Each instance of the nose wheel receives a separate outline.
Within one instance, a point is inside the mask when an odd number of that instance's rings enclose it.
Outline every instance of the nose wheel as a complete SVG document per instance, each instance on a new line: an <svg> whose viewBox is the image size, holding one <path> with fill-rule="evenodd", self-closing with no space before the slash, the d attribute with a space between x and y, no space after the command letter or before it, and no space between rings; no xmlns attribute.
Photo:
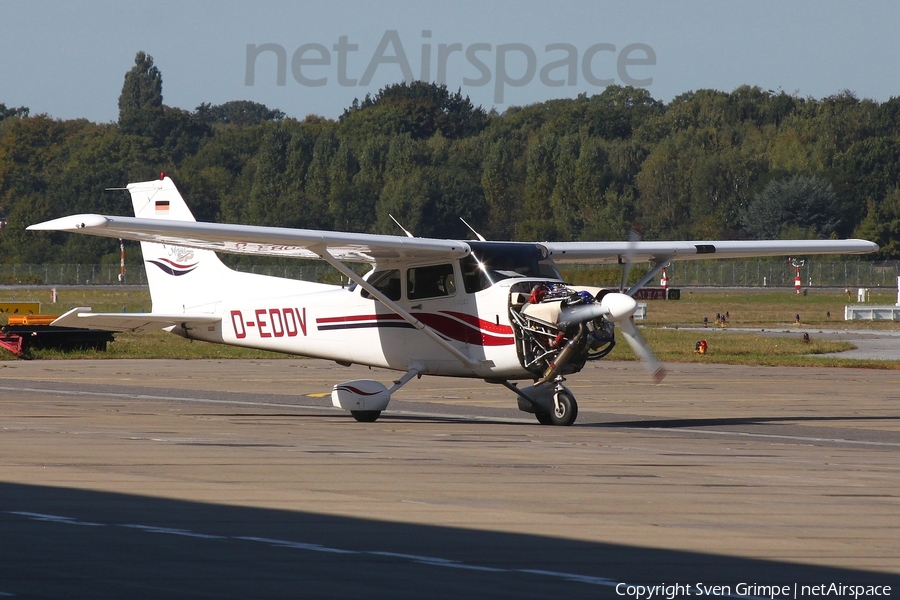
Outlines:
<svg viewBox="0 0 900 600"><path fill-rule="evenodd" d="M535 412L535 417L541 425L571 426L577 418L578 410L577 404L573 395L565 388L560 385L560 389L555 392L553 398L553 404L551 412Z"/></svg>
<svg viewBox="0 0 900 600"><path fill-rule="evenodd" d="M370 423L375 422L378 418L382 411L376 410L350 410L351 414L355 420L359 422Z"/></svg>
<svg viewBox="0 0 900 600"><path fill-rule="evenodd" d="M541 383L531 386L520 388L506 380L496 380L486 379L485 382L501 384L518 396L518 406L521 411L534 414L538 422L543 425L571 426L575 421L578 414L578 408L574 396L563 384L564 378L558 377L554 383L548 384Z"/></svg>
<svg viewBox="0 0 900 600"><path fill-rule="evenodd" d="M578 411L577 404L574 397L566 390L564 389L556 392L554 396L554 409L550 416L552 424L559 426L571 426L576 420Z"/></svg>

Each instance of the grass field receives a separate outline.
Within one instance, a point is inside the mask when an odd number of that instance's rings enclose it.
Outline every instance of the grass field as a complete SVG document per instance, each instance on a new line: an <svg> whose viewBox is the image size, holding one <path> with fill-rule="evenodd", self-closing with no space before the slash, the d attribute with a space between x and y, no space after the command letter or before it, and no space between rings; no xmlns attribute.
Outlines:
<svg viewBox="0 0 900 600"><path fill-rule="evenodd" d="M855 290L851 299L841 290L809 290L806 295L798 295L792 290L776 289L763 289L741 290L703 288L692 290L683 290L681 300L675 301L648 301L648 317L642 324L653 327L690 327L702 326L704 317L708 318L709 325L714 327L716 314L727 314L727 327L796 328L796 318L799 314L801 324L806 328L849 329L900 329L900 323L885 321L844 321L844 307L849 304L857 304ZM897 298L896 290L872 290L869 305L895 305Z"/></svg>
<svg viewBox="0 0 900 600"><path fill-rule="evenodd" d="M875 368L900 368L900 362L882 361L864 361L816 356L853 348L851 343L818 339L814 334L811 343L803 343L796 322L797 314L804 328L821 329L899 329L900 323L888 322L843 321L843 310L849 299L842 290L811 290L805 295L796 295L793 290L777 289L734 290L730 289L682 289L682 299L677 301L648 301L648 319L639 322L646 339L663 362L709 362L735 364L784 366L845 366ZM164 332L145 334L119 334L106 352L86 351L71 352L35 351L33 357L39 359L73 358L279 358L285 355L185 340ZM58 287L58 304L50 304L50 290L44 287L26 288L0 288L0 301L42 301L42 314L61 314L72 307L87 306L98 312L149 312L151 306L149 290L138 288L94 287ZM896 303L896 291L872 291L870 303L887 305ZM730 328L779 330L787 332L784 337L773 337L744 333L727 333ZM634 356L624 339L609 356L613 359L634 360ZM694 353L696 341L709 337L710 351L705 356ZM702 326L705 316L711 329L724 329L707 336L702 332L682 330ZM716 313L727 315L725 327L716 326ZM14 360L14 355L0 349L0 360ZM0 314L0 324L5 324L6 316Z"/></svg>

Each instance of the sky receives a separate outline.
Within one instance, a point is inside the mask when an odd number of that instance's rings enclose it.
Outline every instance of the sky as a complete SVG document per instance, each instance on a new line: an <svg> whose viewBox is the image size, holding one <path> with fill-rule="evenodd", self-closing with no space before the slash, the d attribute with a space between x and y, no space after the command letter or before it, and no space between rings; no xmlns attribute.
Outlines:
<svg viewBox="0 0 900 600"><path fill-rule="evenodd" d="M95 122L117 121L121 86L138 50L151 55L162 74L164 103L191 111L201 104L250 99L300 119L312 113L336 119L352 101L406 78L438 80L489 110L601 92L607 84L644 86L653 97L667 102L682 93L707 88L729 91L743 84L819 99L848 89L860 97L883 101L900 94L899 59L900 2L875 0L862 3L826 0L632 1L431 0L379 2L343 1L243 2L224 0L129 2L86 0L75 2L0 0L0 103L63 119L85 118Z"/></svg>

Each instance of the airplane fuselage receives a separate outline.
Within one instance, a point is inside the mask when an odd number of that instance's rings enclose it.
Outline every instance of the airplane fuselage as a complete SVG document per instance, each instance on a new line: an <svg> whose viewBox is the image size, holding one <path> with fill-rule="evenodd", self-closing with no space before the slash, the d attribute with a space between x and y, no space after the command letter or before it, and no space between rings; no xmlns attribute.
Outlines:
<svg viewBox="0 0 900 600"><path fill-rule="evenodd" d="M76 307L54 321L53 325L98 327L115 331L143 331L157 326L187 338L406 371L390 388L375 380L355 380L334 385L331 402L366 423L377 419L396 390L422 374L482 378L505 386L516 395L519 409L534 414L541 424L571 425L577 417L577 402L562 382L590 361L604 358L615 347L617 330L658 382L665 372L631 320L637 308L633 295L671 261L710 258L873 252L878 246L863 240L800 240L673 242L508 242L467 241L197 222L170 178L163 173L158 180L128 184L135 217L77 214L28 227L36 231L69 231L140 241L153 305L150 314L91 313L89 308ZM215 252L324 261L354 285L347 288L232 271ZM556 261L625 265L622 288L632 263L650 261L651 269L627 291L563 285ZM367 263L373 270L364 278L349 265ZM517 386L507 380L533 378L533 385Z"/></svg>
<svg viewBox="0 0 900 600"><path fill-rule="evenodd" d="M437 332L455 347L481 365L474 369L466 367L377 300L365 297L359 287L352 289L336 286L321 291L229 303L218 303L216 312L221 316L221 326L199 326L180 333L194 339L332 360L342 363L355 363L405 371L414 363L425 364L427 374L518 379L532 376L521 365L515 349L515 338L509 315L510 285L522 279L502 281L473 294L458 289L450 296L417 300L400 299L396 301L413 316Z"/></svg>

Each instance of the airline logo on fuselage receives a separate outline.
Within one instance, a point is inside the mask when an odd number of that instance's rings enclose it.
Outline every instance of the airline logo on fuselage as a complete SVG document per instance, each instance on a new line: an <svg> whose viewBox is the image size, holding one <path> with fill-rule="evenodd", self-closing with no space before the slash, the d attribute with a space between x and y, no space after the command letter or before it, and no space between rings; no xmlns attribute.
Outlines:
<svg viewBox="0 0 900 600"><path fill-rule="evenodd" d="M190 260L194 258L194 249L182 246L168 245L164 245L170 258L173 258L175 261L182 262Z"/></svg>

